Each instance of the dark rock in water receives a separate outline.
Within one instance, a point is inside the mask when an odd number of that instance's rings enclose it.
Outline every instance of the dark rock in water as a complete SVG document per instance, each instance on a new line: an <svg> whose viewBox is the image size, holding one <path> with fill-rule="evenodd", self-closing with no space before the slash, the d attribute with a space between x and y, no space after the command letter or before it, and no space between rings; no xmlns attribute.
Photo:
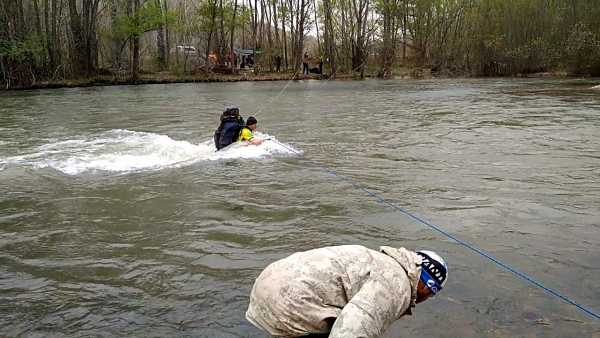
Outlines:
<svg viewBox="0 0 600 338"><path fill-rule="evenodd" d="M532 320L536 321L543 317L543 315L540 310L533 305L529 303L523 303L523 305L521 309L523 315L523 319L528 320Z"/></svg>

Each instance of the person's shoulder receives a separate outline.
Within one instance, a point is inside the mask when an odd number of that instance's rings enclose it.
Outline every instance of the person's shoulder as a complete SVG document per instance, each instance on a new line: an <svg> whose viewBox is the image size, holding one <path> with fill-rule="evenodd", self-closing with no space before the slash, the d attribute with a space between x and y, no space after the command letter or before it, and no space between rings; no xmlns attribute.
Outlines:
<svg viewBox="0 0 600 338"><path fill-rule="evenodd" d="M370 250L370 249L362 245L354 244L345 244L347 245L330 246L329 248L335 249L338 250L360 250L358 251Z"/></svg>
<svg viewBox="0 0 600 338"><path fill-rule="evenodd" d="M253 137L251 130L246 127L242 129L241 134L242 138L249 140L250 139Z"/></svg>
<svg viewBox="0 0 600 338"><path fill-rule="evenodd" d="M296 252L295 255L312 254L322 253L329 254L334 253L332 254L338 255L342 254L343 255L350 253L364 253L371 250L361 245L339 245L337 246L328 246L310 249L308 250Z"/></svg>
<svg viewBox="0 0 600 338"><path fill-rule="evenodd" d="M323 248L330 251L334 253L339 257L342 257L351 260L355 259L358 257L365 257L369 259L372 255L377 253L377 252L364 246L360 245L340 245L338 246L331 246Z"/></svg>

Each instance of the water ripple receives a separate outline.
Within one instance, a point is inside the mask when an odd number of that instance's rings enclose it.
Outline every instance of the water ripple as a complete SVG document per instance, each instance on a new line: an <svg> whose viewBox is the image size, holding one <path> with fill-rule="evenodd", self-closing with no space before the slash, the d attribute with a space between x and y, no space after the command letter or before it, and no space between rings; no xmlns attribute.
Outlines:
<svg viewBox="0 0 600 338"><path fill-rule="evenodd" d="M275 145L234 149L228 153L215 154L210 141L222 107L234 101L248 118L280 90L281 83L235 83L93 88L10 93L0 98L0 230L0 325L4 336L98 337L105 336L267 337L243 319L253 281L266 265L296 251L337 244L389 245L439 250L451 266L451 279L442 296L418 306L418 315L396 322L383 337L403 335L424 337L593 336L598 328L589 317L455 243ZM597 256L600 245L600 147L600 95L578 81L542 79L498 79L406 80L333 81L317 88L315 82L294 82L278 99L275 108L261 112L258 133L277 127L276 138L311 158L590 308L596 307L600 292L594 283L600 276Z"/></svg>

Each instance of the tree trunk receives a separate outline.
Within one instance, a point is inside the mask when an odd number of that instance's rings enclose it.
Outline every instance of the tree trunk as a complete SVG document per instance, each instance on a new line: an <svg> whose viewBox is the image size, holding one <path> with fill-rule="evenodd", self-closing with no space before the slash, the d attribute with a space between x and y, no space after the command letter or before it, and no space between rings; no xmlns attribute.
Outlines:
<svg viewBox="0 0 600 338"><path fill-rule="evenodd" d="M166 69L169 69L170 65L169 63L170 57L170 33L168 29L166 27L168 26L165 26L165 40L166 44L165 48L166 54L165 61ZM168 0L164 0L166 1L163 1L163 8L165 16L165 25L166 23L166 16L168 12Z"/></svg>
<svg viewBox="0 0 600 338"><path fill-rule="evenodd" d="M265 22L265 18L267 11L267 9L265 5L264 0L261 0L261 16L259 36L258 47L262 49L264 49L264 37L265 33L264 30Z"/></svg>
<svg viewBox="0 0 600 338"><path fill-rule="evenodd" d="M212 37L215 30L216 10L216 0L213 2L209 2L209 4L212 8L211 13L211 24L210 28L208 32L208 37L206 51L205 70L207 73L209 68L209 64L210 56L209 58L211 47Z"/></svg>
<svg viewBox="0 0 600 338"><path fill-rule="evenodd" d="M221 17L220 24L220 35L219 33L220 38L219 47L219 54L223 54L225 47L226 49L225 36L224 21ZM221 15L224 15L221 13L224 13L223 8L223 0L219 0L219 6ZM232 60L231 60L234 65L235 61L235 56L232 50L231 49L228 53L232 56Z"/></svg>
<svg viewBox="0 0 600 338"><path fill-rule="evenodd" d="M402 50L402 56L403 60L401 61L405 62L406 58L407 37L407 33L408 15L408 8L407 1L409 0L405 0L404 3L403 17L402 30L403 39Z"/></svg>
<svg viewBox="0 0 600 338"><path fill-rule="evenodd" d="M304 28L306 23L307 9L307 0L301 0L300 9L300 16L298 22L297 21L298 27L296 32L297 38L296 42L298 47L297 55L298 59L297 64L299 64L303 54L304 46Z"/></svg>
<svg viewBox="0 0 600 338"><path fill-rule="evenodd" d="M120 58L121 46L122 42L121 39L116 36L112 38L110 50L112 66L116 70L120 69L121 65ZM118 0L112 0L110 10L110 17L111 21L112 29L116 31L118 29L117 24Z"/></svg>
<svg viewBox="0 0 600 338"><path fill-rule="evenodd" d="M58 15L57 2L59 0L52 0L51 5L52 9L51 10L52 15L51 20L51 35L50 33L51 39L50 47L51 49L50 54L51 60L50 62L52 71L55 73L60 63L58 46L59 48L59 37L57 31L57 19Z"/></svg>
<svg viewBox="0 0 600 338"><path fill-rule="evenodd" d="M35 25L36 33L40 36L42 36L43 30L42 32L41 21L41 17L39 7L38 0L32 0L33 2L34 11L35 19Z"/></svg>
<svg viewBox="0 0 600 338"><path fill-rule="evenodd" d="M71 49L73 64L73 72L75 76L80 76L87 77L95 75L95 71L97 67L97 61L98 53L96 31L97 21L96 23L97 9L99 4L99 0L92 0L84 1L81 12L77 11L77 0L69 0L70 20L73 41L73 45Z"/></svg>
<svg viewBox="0 0 600 338"><path fill-rule="evenodd" d="M234 0L234 10L232 20L231 34L230 43L230 50L233 56L234 44L234 34L235 22L237 11L238 4L237 0ZM232 73L235 73L235 58L233 58L231 65L231 69Z"/></svg>
<svg viewBox="0 0 600 338"><path fill-rule="evenodd" d="M286 72L289 68L288 49L287 40L287 36L285 26L285 19L286 15L285 11L281 16L282 24L283 43L284 51L284 58Z"/></svg>
<svg viewBox="0 0 600 338"><path fill-rule="evenodd" d="M326 40L325 42L327 51L327 55L330 72L333 72L334 66L334 41L333 30L332 13L331 4L330 0L323 0L324 7L325 25L325 32Z"/></svg>
<svg viewBox="0 0 600 338"><path fill-rule="evenodd" d="M257 0L254 0L253 31L253 44L252 42L253 48L253 57L252 55L253 66L255 69L255 73L256 71L256 61L257 61L256 57L257 37L258 17L258 13Z"/></svg>
<svg viewBox="0 0 600 338"><path fill-rule="evenodd" d="M99 53L97 31L98 24L97 20L98 12L98 8L100 0L93 0L93 4L91 0L90 1L92 4L90 9L89 7L89 20L87 24L87 39L89 55L88 62L88 76L98 76L99 61L98 63Z"/></svg>
<svg viewBox="0 0 600 338"><path fill-rule="evenodd" d="M161 21L158 26L157 33L157 58L159 70L162 71L167 70L166 61L165 36L164 25ZM156 0L156 5L158 9L162 9L161 0ZM166 13L162 13L162 17L166 18Z"/></svg>
<svg viewBox="0 0 600 338"><path fill-rule="evenodd" d="M133 37L133 51L132 74L132 78L134 82L139 81L139 56L140 46L139 35L135 34ZM138 16L138 12L140 3L140 0L133 0L134 14L136 16Z"/></svg>
<svg viewBox="0 0 600 338"><path fill-rule="evenodd" d="M273 45L272 26L272 19L271 21L272 14L272 10L270 4L264 2L265 0L261 0L261 5L264 14L263 16L264 18L266 15L268 31L267 29L267 38L270 61L269 66L270 73L274 71L272 59L273 61L273 52L275 49ZM263 29L261 26L261 30ZM267 1L271 0L266 0Z"/></svg>
<svg viewBox="0 0 600 338"><path fill-rule="evenodd" d="M316 31L317 45L318 53L321 54L322 54L322 50L320 40L319 34L319 30L317 16L316 3L315 5L314 18L315 22L314 20Z"/></svg>
<svg viewBox="0 0 600 338"><path fill-rule="evenodd" d="M76 0L68 0L69 2L70 21L73 43L71 50L72 58L72 72L74 76L81 76L86 77L86 66L84 58L84 51L86 47L84 42L83 29L81 23L81 18L77 9L77 5Z"/></svg>
<svg viewBox="0 0 600 338"><path fill-rule="evenodd" d="M50 20L49 16L50 12L50 7L49 0L44 0L44 32L45 36L44 45L46 48L46 53L48 62L47 62L45 71L51 74L53 69L52 66L52 48L50 26Z"/></svg>
<svg viewBox="0 0 600 338"><path fill-rule="evenodd" d="M266 0L268 1L272 4L273 20L275 32L275 43L279 54L280 56L283 52L279 35L278 23L277 16L277 5L276 7L277 0Z"/></svg>
<svg viewBox="0 0 600 338"><path fill-rule="evenodd" d="M294 11L296 10L294 7L294 0L289 0L288 5L288 10L290 18L290 35L291 41L290 45L291 49L291 56L292 70L296 70L299 64L296 39L297 37L296 32L296 28L294 25ZM298 1L300 0L295 0Z"/></svg>

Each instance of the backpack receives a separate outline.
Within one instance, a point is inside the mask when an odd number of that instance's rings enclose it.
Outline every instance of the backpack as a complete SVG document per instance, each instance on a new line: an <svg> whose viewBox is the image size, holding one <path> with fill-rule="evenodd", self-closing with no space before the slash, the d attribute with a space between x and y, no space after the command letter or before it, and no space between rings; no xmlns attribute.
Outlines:
<svg viewBox="0 0 600 338"><path fill-rule="evenodd" d="M219 127L215 133L214 138L215 145L218 150L222 149L237 141L241 131L245 126L242 118L238 119L232 116L228 116L223 118Z"/></svg>

